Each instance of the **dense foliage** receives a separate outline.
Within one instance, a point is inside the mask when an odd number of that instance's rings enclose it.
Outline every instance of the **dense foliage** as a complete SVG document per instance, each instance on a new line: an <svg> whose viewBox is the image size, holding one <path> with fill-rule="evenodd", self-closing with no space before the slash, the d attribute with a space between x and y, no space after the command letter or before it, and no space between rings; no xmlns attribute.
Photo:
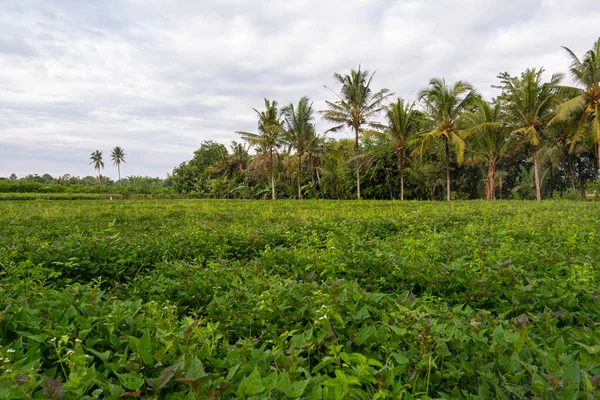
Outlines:
<svg viewBox="0 0 600 400"><path fill-rule="evenodd" d="M0 202L0 398L55 398L76 399L133 397L186 398L245 398L380 399L387 398L556 399L597 398L600 381L600 328L598 324L599 243L597 203L587 202L463 202L441 203L391 202L229 202L181 200L177 201L111 201Z"/></svg>
<svg viewBox="0 0 600 400"><path fill-rule="evenodd" d="M571 59L569 75L578 87L563 86L564 74L554 74L546 81L543 68L531 68L514 77L505 72L498 75L498 97L490 100L483 99L473 86L465 81L447 82L442 78L432 78L415 103L399 98L393 101L389 89L374 90L374 75L359 67L346 75L335 73L334 78L340 89L333 101L326 101L327 108L320 111L323 120L333 125L321 136L315 132L316 119L310 118L302 122L312 134L300 141L283 116L288 107L279 110L277 101L264 99L265 111L254 110L258 117L257 132L237 132L257 154L252 158L247 149L234 142L231 155L222 144L206 141L190 162L182 164L173 171L174 188L181 193L195 192L207 197L236 198L298 198L442 199L496 198L535 199L558 197L586 198L586 185L597 180L600 165L600 38L580 60L569 48L566 53ZM324 134L344 131L354 138L337 140ZM215 168L215 166L234 165L239 168Z"/></svg>

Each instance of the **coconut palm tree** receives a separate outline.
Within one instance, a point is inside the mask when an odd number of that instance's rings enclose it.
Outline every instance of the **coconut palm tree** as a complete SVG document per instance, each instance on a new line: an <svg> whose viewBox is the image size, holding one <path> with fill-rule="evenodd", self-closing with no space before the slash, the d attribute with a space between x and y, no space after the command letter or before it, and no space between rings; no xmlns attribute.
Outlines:
<svg viewBox="0 0 600 400"><path fill-rule="evenodd" d="M464 113L468 111L478 97L477 93L469 83L462 81L458 81L451 86L447 85L444 79L434 78L429 81L429 88L421 91L419 95L419 100L424 102L425 109L431 117L433 129L422 135L420 151L422 155L429 147L432 140L440 139L444 142L445 148L446 180L446 199L450 201L450 147L454 146L456 153L456 159L459 166L463 162L465 146L465 139L469 131L461 127L460 119Z"/></svg>
<svg viewBox="0 0 600 400"><path fill-rule="evenodd" d="M512 77L507 73L499 74L502 92L500 98L513 125L513 134L517 135L524 142L530 143L534 167L534 172L536 195L537 201L541 200L540 166L538 152L541 141L543 128L547 125L553 114L558 98L558 86L563 77L563 74L553 74L549 82L543 82L542 76L544 72L543 68L538 69L532 68L522 73L520 77Z"/></svg>
<svg viewBox="0 0 600 400"><path fill-rule="evenodd" d="M358 154L359 146L359 137L361 130L365 127L378 129L382 129L385 127L375 119L385 108L384 101L393 94L386 88L374 93L371 88L371 84L374 74L370 74L368 70L361 70L360 65L358 70L352 70L349 75L334 74L334 78L338 83L342 85L338 96L338 100L334 102L326 101L328 109L320 112L324 119L337 125L325 132L336 132L348 127L354 132L355 140L355 150ZM357 191L357 199L360 200L360 167L357 162L355 168Z"/></svg>
<svg viewBox="0 0 600 400"><path fill-rule="evenodd" d="M94 151L96 152L91 153L90 159L91 159L90 165L94 164L94 169L98 170L98 179L101 185L102 181L100 172L101 168L104 168L104 163L102 159L102 152L98 150Z"/></svg>
<svg viewBox="0 0 600 400"><path fill-rule="evenodd" d="M571 60L569 71L573 80L579 87L562 87L563 92L569 95L570 98L564 102L557 108L555 117L550 121L550 125L556 121L563 121L567 119L577 119L579 122L579 126L571 140L571 151L573 151L583 132L587 130L592 140L597 159L599 170L600 168L600 37L594 44L592 49L585 53L582 60L577 57L571 49L563 47L568 53Z"/></svg>
<svg viewBox="0 0 600 400"><path fill-rule="evenodd" d="M485 185L485 198L488 200L495 199L496 175L497 168L501 160L507 157L512 144L513 143L509 136L510 131L501 120L501 106L499 101L491 104L482 99L477 100L478 108L476 112L465 114L465 118L470 122L470 128L469 147L472 155L466 162L474 164L485 163L487 167L487 171Z"/></svg>
<svg viewBox="0 0 600 400"><path fill-rule="evenodd" d="M310 142L317 138L314 123L314 112L309 98L305 96L301 98L296 107L292 102L282 110L284 119L285 139L286 143L296 151L297 165L297 181L298 199L302 199L302 161L302 157L310 146Z"/></svg>
<svg viewBox="0 0 600 400"><path fill-rule="evenodd" d="M278 148L282 145L284 129L281 114L278 109L278 103L275 101L270 101L264 98L265 107L265 111L259 111L254 109L258 116L258 133L242 132L236 132L241 135L243 139L263 153L268 155L270 168L271 182L271 197L274 201L276 197L275 188L275 163L274 154Z"/></svg>
<svg viewBox="0 0 600 400"><path fill-rule="evenodd" d="M404 165L408 144L412 141L419 130L423 115L422 113L414 109L414 103L409 103L399 97L396 102L389 105L386 111L385 115L387 122L387 126L385 129L384 134L389 144L393 147L397 160L397 167L400 177L400 200L404 200Z"/></svg>
<svg viewBox="0 0 600 400"><path fill-rule="evenodd" d="M119 185L121 185L121 183L120 166L121 162L126 162L125 159L126 154L123 149L118 146L112 150L111 155L111 160L113 161L113 165L117 165L118 169Z"/></svg>

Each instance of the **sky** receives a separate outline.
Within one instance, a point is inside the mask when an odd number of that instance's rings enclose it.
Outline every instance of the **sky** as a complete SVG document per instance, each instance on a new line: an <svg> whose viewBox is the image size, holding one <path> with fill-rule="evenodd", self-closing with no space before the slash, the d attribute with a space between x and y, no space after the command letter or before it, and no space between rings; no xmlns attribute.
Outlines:
<svg viewBox="0 0 600 400"><path fill-rule="evenodd" d="M302 0L0 0L0 176L38 174L86 176L96 174L88 159L95 149L103 151L105 166L102 175L116 177L117 171L110 161L110 149L120 145L128 155L121 174L164 177L182 162L190 159L204 140L214 140L229 146L232 140L241 141L235 131L256 131L256 118L253 108L263 108L263 98L276 99L282 106L307 95L317 111L325 108L325 100L335 100L333 72L346 73L359 66L375 73L373 89L387 88L402 97L413 101L433 76L471 82L487 99L496 95L497 74L506 71L515 76L529 67L545 67L548 73L567 72L569 61L563 45L582 56L600 36L600 8L595 0L376 0ZM327 130L328 124L318 120L318 131ZM352 137L350 131L337 137Z"/></svg>

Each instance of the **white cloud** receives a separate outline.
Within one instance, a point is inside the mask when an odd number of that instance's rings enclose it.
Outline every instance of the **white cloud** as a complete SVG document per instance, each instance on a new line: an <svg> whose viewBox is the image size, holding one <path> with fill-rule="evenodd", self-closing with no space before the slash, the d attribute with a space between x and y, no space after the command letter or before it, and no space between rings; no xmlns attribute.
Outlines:
<svg viewBox="0 0 600 400"><path fill-rule="evenodd" d="M277 0L227 1L108 0L103 2L4 0L0 20L0 175L38 173L86 175L95 173L88 165L89 154L97 148L108 154L116 144L125 148L130 157L124 174L163 176L193 153L203 140L212 139L225 143L237 139L236 130L252 130L255 126L253 107L261 107L263 96L278 100L282 105L299 99L303 94L312 97L316 109L324 108L324 100L334 97L323 85L337 89L331 76L334 71L345 72L359 64L377 73L373 85L392 89L396 94L411 99L435 76L471 81L487 97L493 96L497 73L506 71L516 75L527 67L544 66L548 72L566 71L568 60L560 45L568 46L580 55L597 39L600 13L595 0L555 1L518 0L392 1L343 0L290 2ZM111 169L107 163L107 174L115 176Z"/></svg>

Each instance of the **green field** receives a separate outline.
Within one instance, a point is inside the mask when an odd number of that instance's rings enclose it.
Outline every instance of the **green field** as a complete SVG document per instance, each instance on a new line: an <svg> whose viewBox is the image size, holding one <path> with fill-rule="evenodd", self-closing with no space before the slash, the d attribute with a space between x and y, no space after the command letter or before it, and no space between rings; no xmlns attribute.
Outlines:
<svg viewBox="0 0 600 400"><path fill-rule="evenodd" d="M0 201L0 398L130 398L381 399L441 398L502 399L591 399L600 397L600 208L597 202L390 202L142 200L120 201Z"/></svg>

